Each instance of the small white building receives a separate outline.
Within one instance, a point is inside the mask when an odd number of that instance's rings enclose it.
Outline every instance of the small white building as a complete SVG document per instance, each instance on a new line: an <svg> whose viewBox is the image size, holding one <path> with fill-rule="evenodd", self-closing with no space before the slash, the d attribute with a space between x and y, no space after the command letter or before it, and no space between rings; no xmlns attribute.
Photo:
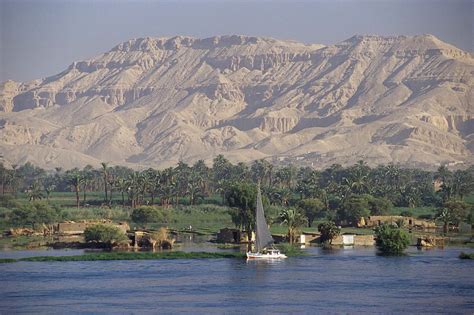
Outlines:
<svg viewBox="0 0 474 315"><path fill-rule="evenodd" d="M354 244L354 234L343 234L342 237L342 242L344 246L353 246Z"/></svg>

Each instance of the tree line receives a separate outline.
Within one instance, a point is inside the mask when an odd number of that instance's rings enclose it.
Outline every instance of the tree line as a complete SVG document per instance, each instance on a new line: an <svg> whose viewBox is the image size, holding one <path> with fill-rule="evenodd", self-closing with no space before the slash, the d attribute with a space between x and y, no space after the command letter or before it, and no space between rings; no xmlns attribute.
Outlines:
<svg viewBox="0 0 474 315"><path fill-rule="evenodd" d="M474 192L474 166L464 170L451 171L445 166L441 166L434 172L420 169L406 168L394 164L382 165L372 168L362 161L347 167L336 164L320 171L310 167L297 167L293 165L278 167L265 160L257 160L250 164L241 163L233 164L222 155L217 155L210 168L201 160L190 165L180 161L177 166L159 170L151 168L140 171L121 166L113 166L103 162L98 168L89 165L84 168L45 170L29 163L11 168L7 168L0 164L1 193L16 196L19 192L24 193L31 200L49 199L52 192L75 192L77 207L85 206L89 202L88 193L102 192L101 204L110 205L114 203L133 208L143 205L159 204L165 208L175 206L184 200L191 205L201 202L207 197L218 195L221 203L236 207L250 215L254 208L254 198L255 190L249 186L255 187L255 183L260 182L266 205L297 209L295 216L302 214L309 227L316 218L326 218L332 221L345 221L349 224L353 224L362 217L375 214L385 214L392 206L412 208L422 206L431 206L446 210L445 205L454 202L462 203L464 197ZM245 215L239 213L233 216L237 225L249 225ZM287 217L282 219L287 221L292 219ZM249 202L248 207L241 203ZM301 220L293 216L293 220Z"/></svg>

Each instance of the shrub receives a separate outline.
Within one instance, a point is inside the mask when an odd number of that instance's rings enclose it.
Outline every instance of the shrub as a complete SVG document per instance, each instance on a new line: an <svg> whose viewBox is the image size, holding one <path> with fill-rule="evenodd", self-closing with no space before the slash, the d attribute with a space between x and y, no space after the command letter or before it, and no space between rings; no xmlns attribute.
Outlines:
<svg viewBox="0 0 474 315"><path fill-rule="evenodd" d="M15 199L14 200L13 196L5 195L4 196L0 195L0 207L11 209L20 207L21 204Z"/></svg>
<svg viewBox="0 0 474 315"><path fill-rule="evenodd" d="M389 213L389 211L393 206L393 205L390 200L389 200L385 198L379 198L373 197L368 200L369 209L371 214L374 215L384 215Z"/></svg>
<svg viewBox="0 0 474 315"><path fill-rule="evenodd" d="M322 217L325 209L325 205L321 200L316 198L311 198L313 199L304 199L300 201L298 205L304 212L308 220L308 227L311 227L313 222L316 217Z"/></svg>
<svg viewBox="0 0 474 315"><path fill-rule="evenodd" d="M33 217L32 213L28 207L19 207L21 208L16 208L11 212L10 217L10 224L14 226L22 226L33 225Z"/></svg>
<svg viewBox="0 0 474 315"><path fill-rule="evenodd" d="M461 252L459 256L460 259L474 259L474 253L469 254L464 252Z"/></svg>
<svg viewBox="0 0 474 315"><path fill-rule="evenodd" d="M405 210L401 212L400 215L404 217L413 217L413 212L409 210Z"/></svg>
<svg viewBox="0 0 474 315"><path fill-rule="evenodd" d="M320 238L321 242L322 243L326 243L331 244L333 239L340 234L341 230L340 227L337 227L334 222L328 221L330 222L325 222L318 225L318 230L321 234Z"/></svg>
<svg viewBox="0 0 474 315"><path fill-rule="evenodd" d="M293 208L285 208L280 214L278 220L281 224L285 224L288 228L288 233L287 233L289 240L289 244L293 244L296 239L296 237L299 232L300 227L306 224L307 220L303 213L299 209Z"/></svg>
<svg viewBox="0 0 474 315"><path fill-rule="evenodd" d="M130 219L130 215L127 209L123 209L122 207L109 208L93 207L86 207L78 209L74 207L75 208L67 208L63 209L62 214L62 219L75 221L80 220L97 220L106 219L116 221L125 221Z"/></svg>
<svg viewBox="0 0 474 315"><path fill-rule="evenodd" d="M401 255L410 243L410 238L407 232L402 229L388 224L384 224L375 228L376 245L379 250L382 254L389 255Z"/></svg>
<svg viewBox="0 0 474 315"><path fill-rule="evenodd" d="M84 234L86 242L92 242L101 243L111 247L117 244L127 243L128 239L125 233L117 227L109 225L103 224L97 224L88 227L85 229Z"/></svg>
<svg viewBox="0 0 474 315"><path fill-rule="evenodd" d="M141 207L134 209L131 216L132 221L136 223L140 223L145 225L145 226L149 223L168 222L169 218L169 213L163 209L158 207L152 206L141 206Z"/></svg>
<svg viewBox="0 0 474 315"><path fill-rule="evenodd" d="M360 218L370 216L369 207L368 196L361 196L355 195L348 198L344 203L338 212L338 217L340 221L346 221L350 224L355 225L359 222Z"/></svg>
<svg viewBox="0 0 474 315"><path fill-rule="evenodd" d="M449 200L443 204L443 207L438 209L436 216L437 220L443 222L443 230L446 235L448 231L449 224L454 224L458 225L461 222L465 221L468 217L471 210L470 205L466 203L461 201Z"/></svg>
<svg viewBox="0 0 474 315"><path fill-rule="evenodd" d="M418 218L420 219L424 219L429 220L433 219L434 215L433 217L433 214L421 214L423 215L419 215Z"/></svg>
<svg viewBox="0 0 474 315"><path fill-rule="evenodd" d="M34 229L37 224L51 224L57 221L60 216L60 209L51 207L50 205L44 202L31 202L33 203L26 204L20 207L13 210L10 215L10 223L15 226L22 226L31 225Z"/></svg>
<svg viewBox="0 0 474 315"><path fill-rule="evenodd" d="M281 251L281 252L290 257L293 256L301 256L305 255L305 253L301 248L300 246L294 245L287 243L281 243L275 246Z"/></svg>
<svg viewBox="0 0 474 315"><path fill-rule="evenodd" d="M270 205L265 208L265 212L264 214L266 219L268 223L271 223L278 222L278 218L280 213L286 208L278 205Z"/></svg>

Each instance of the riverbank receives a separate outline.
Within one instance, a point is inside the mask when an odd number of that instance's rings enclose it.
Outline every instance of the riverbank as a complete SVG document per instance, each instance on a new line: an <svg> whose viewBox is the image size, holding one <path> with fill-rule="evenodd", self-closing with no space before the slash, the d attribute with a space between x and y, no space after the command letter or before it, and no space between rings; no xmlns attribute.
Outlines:
<svg viewBox="0 0 474 315"><path fill-rule="evenodd" d="M148 260L171 259L204 259L241 258L245 258L245 254L238 252L185 252L177 251L175 252L111 252L87 253L82 255L64 256L39 256L16 259L7 258L5 259L0 259L0 263L11 263L23 261L36 262L73 261L89 261L112 260Z"/></svg>
<svg viewBox="0 0 474 315"><path fill-rule="evenodd" d="M459 256L460 259L474 259L474 253L469 253L461 252Z"/></svg>

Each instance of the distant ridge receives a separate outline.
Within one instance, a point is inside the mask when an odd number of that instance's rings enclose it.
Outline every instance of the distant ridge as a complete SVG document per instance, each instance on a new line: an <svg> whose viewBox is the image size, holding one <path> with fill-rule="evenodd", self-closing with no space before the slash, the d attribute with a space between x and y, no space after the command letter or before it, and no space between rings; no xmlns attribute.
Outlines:
<svg viewBox="0 0 474 315"><path fill-rule="evenodd" d="M349 164L363 158L371 165L392 163L432 168L441 163L470 164L474 163L474 56L430 35L385 37L368 35L357 35L337 44L328 46L258 37L231 35L201 39L183 36L164 38L146 37L125 41L104 54L88 60L73 62L65 71L47 78L24 83L7 81L0 84L0 151L9 164L21 164L29 161L45 168L82 166L103 161L137 167L167 167L181 161L192 162L199 159L210 161L216 154L223 154L234 162L264 158L283 163L293 162L322 168L334 163Z"/></svg>

